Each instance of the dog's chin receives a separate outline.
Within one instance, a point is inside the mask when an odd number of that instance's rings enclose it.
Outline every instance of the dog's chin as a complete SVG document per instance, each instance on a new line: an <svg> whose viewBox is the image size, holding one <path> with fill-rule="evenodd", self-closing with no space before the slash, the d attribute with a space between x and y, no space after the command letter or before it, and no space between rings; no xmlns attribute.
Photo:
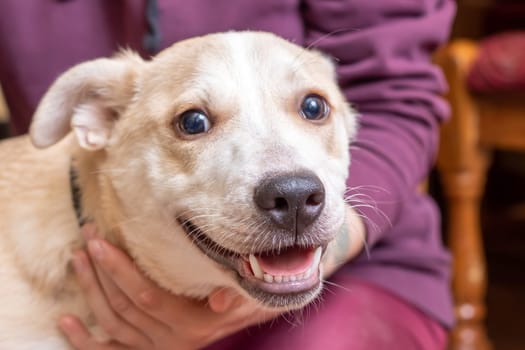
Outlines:
<svg viewBox="0 0 525 350"><path fill-rule="evenodd" d="M294 309L302 307L314 299L319 293L322 287L321 268L320 261L327 244L307 247L297 246L282 247L278 250L265 251L252 254L241 254L223 247L214 241L192 222L187 220L178 220L181 226L193 242L203 253L216 262L229 269L235 271L240 286L254 298L267 307L285 309Z"/></svg>

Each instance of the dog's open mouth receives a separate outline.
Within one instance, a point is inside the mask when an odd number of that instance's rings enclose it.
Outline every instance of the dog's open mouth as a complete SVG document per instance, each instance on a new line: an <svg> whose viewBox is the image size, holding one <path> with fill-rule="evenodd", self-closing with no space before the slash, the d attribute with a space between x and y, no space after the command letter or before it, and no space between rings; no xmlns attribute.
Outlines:
<svg viewBox="0 0 525 350"><path fill-rule="evenodd" d="M316 295L321 286L320 266L321 258L326 246L313 246L309 247L295 246L290 246L278 249L250 254L240 254L221 246L215 242L189 220L178 220L181 225L196 245L209 257L221 264L237 272L240 285L253 296L269 306L278 307L284 307L302 304Z"/></svg>
<svg viewBox="0 0 525 350"><path fill-rule="evenodd" d="M289 285L295 282L300 283L309 279L312 275L316 276L322 252L322 247L312 248L288 247L278 253L268 252L256 255L250 254L248 260L250 271L254 277L268 284L283 285Z"/></svg>

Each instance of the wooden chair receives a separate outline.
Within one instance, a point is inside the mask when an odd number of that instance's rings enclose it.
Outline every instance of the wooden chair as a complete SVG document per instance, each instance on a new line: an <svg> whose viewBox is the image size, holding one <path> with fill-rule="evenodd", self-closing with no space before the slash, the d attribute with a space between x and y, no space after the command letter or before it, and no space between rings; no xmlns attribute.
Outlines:
<svg viewBox="0 0 525 350"><path fill-rule="evenodd" d="M453 287L457 325L451 334L450 349L462 349L483 350L491 348L485 329L486 308L485 303L487 280L486 266L480 222L480 202L484 192L487 170L491 160L491 152L496 149L525 151L525 93L508 93L474 94L469 91L466 78L472 64L479 53L477 42L465 40L455 40L439 51L436 56L436 62L442 67L449 84L449 92L447 98L452 108L452 117L442 130L441 146L438 162L438 170L442 183L445 200L448 241L454 259L453 268Z"/></svg>

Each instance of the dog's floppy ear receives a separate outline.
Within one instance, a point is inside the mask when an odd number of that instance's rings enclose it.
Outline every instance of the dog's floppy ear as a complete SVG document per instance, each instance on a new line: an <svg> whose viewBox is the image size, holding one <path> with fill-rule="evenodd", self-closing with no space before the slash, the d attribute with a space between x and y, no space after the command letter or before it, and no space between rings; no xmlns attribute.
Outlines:
<svg viewBox="0 0 525 350"><path fill-rule="evenodd" d="M43 148L53 145L65 136L72 128L81 147L90 150L97 150L105 147L108 143L113 125L120 113L132 99L134 92L134 84L137 68L144 63L141 58L134 54L127 52L115 58L103 58L79 64L62 74L52 85L42 99L34 115L30 130L31 140L36 147Z"/></svg>

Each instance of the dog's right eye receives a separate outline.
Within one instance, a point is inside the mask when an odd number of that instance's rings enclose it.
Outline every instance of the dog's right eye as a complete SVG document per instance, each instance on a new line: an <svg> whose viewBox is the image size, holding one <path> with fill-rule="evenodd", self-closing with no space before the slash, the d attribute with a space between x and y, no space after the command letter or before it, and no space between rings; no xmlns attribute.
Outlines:
<svg viewBox="0 0 525 350"><path fill-rule="evenodd" d="M203 112L199 110L188 110L180 115L178 123L181 131L186 134L193 135L207 132L210 129L211 125L210 121L207 115Z"/></svg>

